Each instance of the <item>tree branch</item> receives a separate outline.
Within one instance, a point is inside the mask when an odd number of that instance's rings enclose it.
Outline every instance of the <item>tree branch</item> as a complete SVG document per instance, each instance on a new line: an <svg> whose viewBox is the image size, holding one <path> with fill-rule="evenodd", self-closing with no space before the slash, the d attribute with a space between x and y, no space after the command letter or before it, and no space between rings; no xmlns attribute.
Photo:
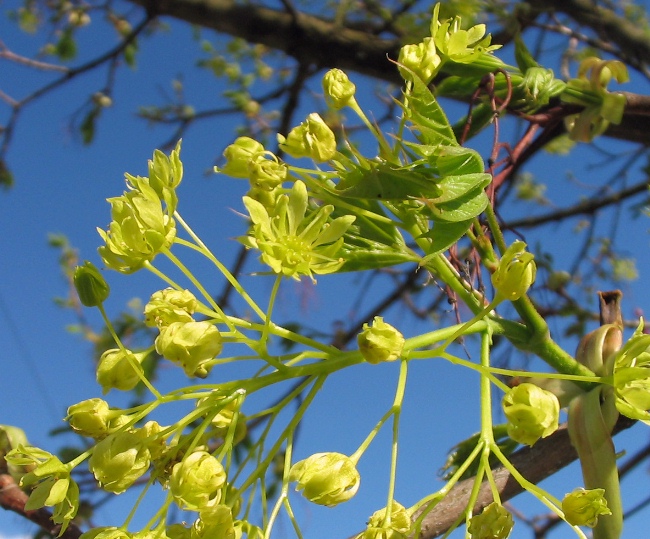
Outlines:
<svg viewBox="0 0 650 539"><path fill-rule="evenodd" d="M570 441L567 428L564 424L552 435L537 442L534 446L523 448L511 455L510 461L519 472L529 481L536 484L578 459L577 454ZM465 509L474 483L474 478L470 478L457 484L442 501L437 504L423 519L421 532L417 539L431 539L439 536L447 531ZM523 491L522 487L516 482L505 468L499 467L493 471L494 480L501 497L501 501L507 501ZM479 512L493 501L491 487L486 480L481 486L474 512ZM628 418L621 416L614 429L614 434L630 427L636 422ZM422 514L422 509L413 514L414 519Z"/></svg>

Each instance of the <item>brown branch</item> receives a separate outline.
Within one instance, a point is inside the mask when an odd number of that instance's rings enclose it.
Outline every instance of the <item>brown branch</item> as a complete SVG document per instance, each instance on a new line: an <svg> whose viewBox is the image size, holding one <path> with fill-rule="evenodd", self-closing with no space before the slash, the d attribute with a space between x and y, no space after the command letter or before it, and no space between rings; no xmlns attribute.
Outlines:
<svg viewBox="0 0 650 539"><path fill-rule="evenodd" d="M510 221L504 224L504 229L513 229L530 228L553 222L561 221L566 218L581 215L591 215L595 213L600 209L607 206L619 203L623 200L648 191L650 184L647 179L643 181L624 189L615 192L608 196L583 201L570 207L535 217L526 218L518 220Z"/></svg>
<svg viewBox="0 0 650 539"><path fill-rule="evenodd" d="M4 473L0 473L0 507L14 512L29 520L37 525L43 530L53 536L58 536L62 539L77 539L81 536L82 532L74 523L70 523L67 529L59 536L61 526L52 522L51 518L52 514L49 510L42 508L35 510L26 510L25 505L28 499L28 495L20 489L11 475Z"/></svg>

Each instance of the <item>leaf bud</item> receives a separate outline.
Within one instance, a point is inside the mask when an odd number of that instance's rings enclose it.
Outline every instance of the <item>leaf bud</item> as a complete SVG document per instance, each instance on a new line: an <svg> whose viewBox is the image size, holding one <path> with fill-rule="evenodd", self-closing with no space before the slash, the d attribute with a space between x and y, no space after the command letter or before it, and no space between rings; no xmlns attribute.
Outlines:
<svg viewBox="0 0 650 539"><path fill-rule="evenodd" d="M587 490L583 488L578 488L566 495L562 502L562 510L568 523L575 526L585 526L592 527L596 526L599 516L604 515L612 515L611 510L607 507L607 502L604 496L605 490L601 488Z"/></svg>
<svg viewBox="0 0 650 539"><path fill-rule="evenodd" d="M205 378L211 369L210 361L222 351L222 338L217 328L207 320L199 322L173 322L168 326L161 328L159 336L155 340L156 351L167 359L177 364L183 368L187 376Z"/></svg>
<svg viewBox="0 0 650 539"><path fill-rule="evenodd" d="M93 307L101 305L108 297L110 292L110 288L101 273L94 264L86 260L83 266L77 266L74 271L73 280L77 293L82 304L87 307Z"/></svg>
<svg viewBox="0 0 650 539"><path fill-rule="evenodd" d="M224 150L223 155L227 161L224 167L220 168L219 172L235 178L249 178L249 163L259 154L263 153L265 150L263 145L257 141L249 137L239 137L230 145Z"/></svg>
<svg viewBox="0 0 650 539"><path fill-rule="evenodd" d="M535 280L536 274L536 266L534 260L534 255L526 251L526 244L518 240L507 248L496 270L492 275L492 283L496 291L497 297L507 300L514 301L522 297L528 290Z"/></svg>
<svg viewBox="0 0 650 539"><path fill-rule="evenodd" d="M141 436L136 432L123 431L111 434L96 444L89 460L89 469L104 490L118 494L124 492L139 478L148 471L150 463L150 453Z"/></svg>
<svg viewBox="0 0 650 539"><path fill-rule="evenodd" d="M108 393L110 389L117 389L123 391L129 391L137 385L143 375L143 370L141 366L142 360L146 357L146 353L135 353L126 349L109 349L102 354L98 363L96 376L97 382L101 385L104 394Z"/></svg>
<svg viewBox="0 0 650 539"><path fill-rule="evenodd" d="M372 325L364 324L362 332L358 335L357 340L361 354L368 363L375 364L388 361L393 361L399 358L402 352L405 342L403 335L394 327L384 322L382 317L378 316L374 318Z"/></svg>
<svg viewBox="0 0 650 539"><path fill-rule="evenodd" d="M345 455L333 452L327 453L318 453L294 464L291 468L289 474L289 481L297 481L296 491L301 491L304 497L316 504L328 506L334 506L350 499L356 494L360 483L360 476L352 459Z"/></svg>
<svg viewBox="0 0 650 539"><path fill-rule="evenodd" d="M323 77L322 84L326 101L330 107L338 110L346 106L354 98L356 87L349 79L345 72L337 68L328 71Z"/></svg>
<svg viewBox="0 0 650 539"><path fill-rule="evenodd" d="M150 327L162 327L167 326L173 322L189 322L193 321L192 315L196 310L198 306L198 302L195 296L188 290L179 290L168 288L154 293L144 308L144 323Z"/></svg>
<svg viewBox="0 0 650 539"><path fill-rule="evenodd" d="M282 135L278 135L278 140L280 148L288 154L295 158L308 157L318 164L332 159L336 153L336 139L333 132L320 116L316 113L311 113L303 123L291 130L286 138Z"/></svg>
<svg viewBox="0 0 650 539"><path fill-rule="evenodd" d="M514 440L520 443L532 446L536 441L553 433L558 428L559 414L559 402L557 397L552 393L543 389L532 383L523 383L509 390L503 399L502 406L508 422L507 427L508 435Z"/></svg>
<svg viewBox="0 0 650 539"><path fill-rule="evenodd" d="M170 482L170 492L177 504L183 509L199 511L219 503L221 496L221 489L226 481L226 473L219 460L206 451L199 450L187 455L182 461L175 464L172 470Z"/></svg>
<svg viewBox="0 0 650 539"><path fill-rule="evenodd" d="M473 516L470 520L468 529L471 539L506 539L510 534L514 526L514 521L511 513L499 503L493 502L484 508L481 514Z"/></svg>

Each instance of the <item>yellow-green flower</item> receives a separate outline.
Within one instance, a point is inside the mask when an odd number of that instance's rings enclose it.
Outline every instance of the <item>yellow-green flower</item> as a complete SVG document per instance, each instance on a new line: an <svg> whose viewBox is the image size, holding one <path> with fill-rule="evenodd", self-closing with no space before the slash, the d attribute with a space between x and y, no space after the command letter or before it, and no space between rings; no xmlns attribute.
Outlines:
<svg viewBox="0 0 650 539"><path fill-rule="evenodd" d="M226 473L219 460L206 451L198 450L188 455L173 467L169 486L171 494L176 502L181 508L198 511L218 504L221 498L221 489L226 481Z"/></svg>
<svg viewBox="0 0 650 539"><path fill-rule="evenodd" d="M298 462L291 467L289 474L289 482L297 481L296 490L301 492L308 500L321 505L333 506L348 500L356 494L360 483L360 476L353 461L348 456L338 453L318 453Z"/></svg>
<svg viewBox="0 0 650 539"><path fill-rule="evenodd" d="M407 81L412 81L414 75L418 77L425 83L429 83L437 72L442 62L441 58L437 53L434 40L430 37L425 37L422 42L406 45L401 48L398 59L398 66L401 76Z"/></svg>
<svg viewBox="0 0 650 539"><path fill-rule="evenodd" d="M79 487L70 475L70 468L64 464L55 456L41 449L31 446L21 445L6 454L5 459L9 464L16 466L27 466L32 470L20 478L20 485L24 487L31 487L32 489L24 508L28 511L36 510L46 506L53 507L52 518L53 522L62 525L61 534L66 530L71 520L76 516L79 506Z"/></svg>
<svg viewBox="0 0 650 539"><path fill-rule="evenodd" d="M534 255L526 251L526 244L518 240L507 248L501 260L497 269L492 275L491 279L498 297L512 301L519 299L525 294L535 280L536 274L536 266L534 260Z"/></svg>
<svg viewBox="0 0 650 539"><path fill-rule="evenodd" d="M399 358L402 352L405 342L404 335L391 325L384 322L382 317L378 316L374 318L372 325L364 324L362 332L358 335L357 340L360 352L366 361L372 364L376 364L388 361L393 361Z"/></svg>
<svg viewBox="0 0 650 539"><path fill-rule="evenodd" d="M337 68L328 71L323 78L322 83L326 102L333 108L337 110L343 108L354 99L356 88L354 84L349 79L346 73Z"/></svg>
<svg viewBox="0 0 650 539"><path fill-rule="evenodd" d="M572 525L593 527L597 524L599 516L612 514L607 505L607 502L604 496L605 492L602 488L587 490L583 488L578 488L566 495L562 502L562 508L567 522Z"/></svg>
<svg viewBox="0 0 650 539"><path fill-rule="evenodd" d="M616 354L612 359L613 367L613 384L615 392L615 399L616 407L620 413L631 418L650 423L650 335L643 333L644 324L642 320L634 334Z"/></svg>
<svg viewBox="0 0 650 539"><path fill-rule="evenodd" d="M484 508L484 510L478 515L473 516L470 520L468 529L471 539L506 539L510 534L514 526L514 521L511 513L499 503L493 502Z"/></svg>
<svg viewBox="0 0 650 539"><path fill-rule="evenodd" d="M126 490L149 469L150 461L150 452L140 434L136 432L118 432L109 435L95 445L93 452L88 462L90 470L104 490L118 494Z"/></svg>
<svg viewBox="0 0 650 539"><path fill-rule="evenodd" d="M333 132L320 116L316 113L311 113L303 123L291 130L286 138L282 135L278 135L279 147L289 155L296 158L304 157L308 157L318 164L327 161L333 158L336 153L337 148L335 136Z"/></svg>
<svg viewBox="0 0 650 539"><path fill-rule="evenodd" d="M167 326L173 322L189 322L193 321L192 315L196 310L198 306L198 302L195 296L188 290L177 290L170 288L154 292L144 309L144 321L147 326L152 327L163 327Z"/></svg>
<svg viewBox="0 0 650 539"><path fill-rule="evenodd" d="M155 347L157 352L167 359L177 364L183 368L187 376L205 378L211 369L211 361L221 352L223 345L222 338L217 328L208 321L173 322L169 325L161 328L159 336L155 339Z"/></svg>
<svg viewBox="0 0 650 539"><path fill-rule="evenodd" d="M367 525L367 529L360 535L359 539L405 539L411 535L412 527L412 522L411 517L407 509L403 506L395 501L391 503L390 518L386 519L387 513L387 508L380 509L374 513L370 518Z"/></svg>
<svg viewBox="0 0 650 539"><path fill-rule="evenodd" d="M121 410L111 410L107 402L98 398L92 398L73 405L68 408L66 419L74 431L79 434L97 439L101 439L113 432L122 425L127 418Z"/></svg>
<svg viewBox="0 0 650 539"><path fill-rule="evenodd" d="M559 414L559 401L554 394L531 383L522 383L509 391L504 397L502 403L503 410L508 422L507 426L508 434L512 439L520 443L532 446L536 441L553 433L558 428Z"/></svg>
<svg viewBox="0 0 650 539"><path fill-rule="evenodd" d="M147 354L142 352L137 354L127 349L109 349L102 354L98 363L96 375L97 381L101 385L104 394L108 393L110 389L117 389L123 391L129 391L135 387L141 379L143 371L141 364Z"/></svg>
<svg viewBox="0 0 650 539"><path fill-rule="evenodd" d="M337 271L344 263L339 253L344 241L343 236L354 220L355 216L343 216L332 220L328 218L335 208L330 205L325 205L307 215L308 199L306 185L298 180L289 193L278 197L275 207L269 210L259 202L245 196L243 200L251 218L253 225L250 235L240 240L248 247L259 249L261 253L261 260L276 273L299 280L301 275L307 275L313 279L313 274L325 274Z"/></svg>
<svg viewBox="0 0 650 539"><path fill-rule="evenodd" d="M485 36L486 28L485 24L478 24L467 30L461 29L461 18L457 16L442 23L439 19L439 12L440 4L436 4L433 14L431 26L431 35L440 56L458 63L471 63L481 55L501 47L498 45L490 45L491 39L490 35Z"/></svg>
<svg viewBox="0 0 650 539"><path fill-rule="evenodd" d="M235 178L249 178L249 165L251 161L259 155L265 152L264 146L257 141L249 137L238 137L235 141L224 150L223 154L226 159L226 165L217 171Z"/></svg>

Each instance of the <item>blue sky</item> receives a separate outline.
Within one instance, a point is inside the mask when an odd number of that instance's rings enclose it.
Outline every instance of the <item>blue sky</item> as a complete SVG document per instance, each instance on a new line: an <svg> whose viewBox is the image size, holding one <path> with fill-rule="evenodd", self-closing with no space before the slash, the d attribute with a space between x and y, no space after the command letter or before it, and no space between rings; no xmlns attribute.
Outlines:
<svg viewBox="0 0 650 539"><path fill-rule="evenodd" d="M94 73L65 86L24 110L13 139L8 161L17 181L13 190L0 194L0 313L0 344L3 378L1 423L23 427L32 443L54 451L63 441L49 438L48 431L60 423L68 405L99 395L90 358L90 345L65 329L76 321L71 313L56 306L52 298L68 293L57 263L58 253L47 245L48 233L64 233L82 256L99 264L96 248L101 244L95 228L109 225L109 207L105 200L124 191L123 173L144 174L153 150L166 140L169 134L133 118L137 106L155 101L162 88L169 92L169 79L182 71L189 99L199 102L216 94L221 89L212 77L188 64L198 49L189 28L170 21L170 32L142 41L137 70L119 73L112 107L105 111L92 146L84 147L69 129L70 114L91 94L103 85L103 78ZM449 447L478 429L477 378L442 362L414 364L409 381L397 497L407 506L441 485L436 475ZM204 173L213 166L213 159L233 138L234 123L229 118L193 127L184 137L182 155L186 175L179 192L181 214L226 264L234 257L233 238L244 231L244 221L231 210L240 211L246 183ZM316 401L300 436L299 458L321 450L352 453L392 402L397 372L395 365L361 366L331 377ZM361 461L362 487L355 499L334 509L315 507L293 497L305 535L308 539L343 538L359 530L371 512L385 505L389 436L386 430ZM300 318L302 322L330 329L335 320L352 318L362 281L358 276L321 277L317 287L305 296L305 286L286 281L276 314L282 319ZM625 288L625 317L632 318L634 309L648 305L648 223L641 218L619 232L618 238L637 259L640 279ZM579 187L567 180L566 170L575 170L580 182L614 173L604 165L598 170L582 171L575 158L557 158L538 162L538 177L560 185L553 202L560 204ZM109 271L112 294L106 308L115 314L134 296L145 300L163 284L144 274L126 278ZM45 77L0 61L1 90L20 97ZM570 257L578 242L565 227L533 239L558 250L558 257ZM0 36L11 49L29 56L36 45L0 17ZM23 520L0 511L0 536L22 535L32 530ZM616 439L621 449L645 442L649 433L640 425ZM575 466L564 475L549 482L560 496L579 481ZM101 33L85 33L81 50L95 51L110 37ZM643 488L627 488L626 506L648 493ZM630 520L625 537L636 537L644 516ZM262 299L271 289L270 278L257 285L254 292ZM433 329L430 322L414 322L410 334ZM98 514L98 524L108 524L113 508ZM387 314L386 321L399 320L405 313L397 309ZM638 75L632 74L639 91L649 91ZM89 320L99 323L98 313L87 311ZM524 203L514 210L523 214L531 211ZM109 394L109 403L120 403L120 395ZM615 143L603 140L602 147L612 148ZM630 171L631 181L639 178L638 172ZM126 499L114 507L128 507ZM525 536L523 525L516 536ZM564 530L553 537L566 537Z"/></svg>

